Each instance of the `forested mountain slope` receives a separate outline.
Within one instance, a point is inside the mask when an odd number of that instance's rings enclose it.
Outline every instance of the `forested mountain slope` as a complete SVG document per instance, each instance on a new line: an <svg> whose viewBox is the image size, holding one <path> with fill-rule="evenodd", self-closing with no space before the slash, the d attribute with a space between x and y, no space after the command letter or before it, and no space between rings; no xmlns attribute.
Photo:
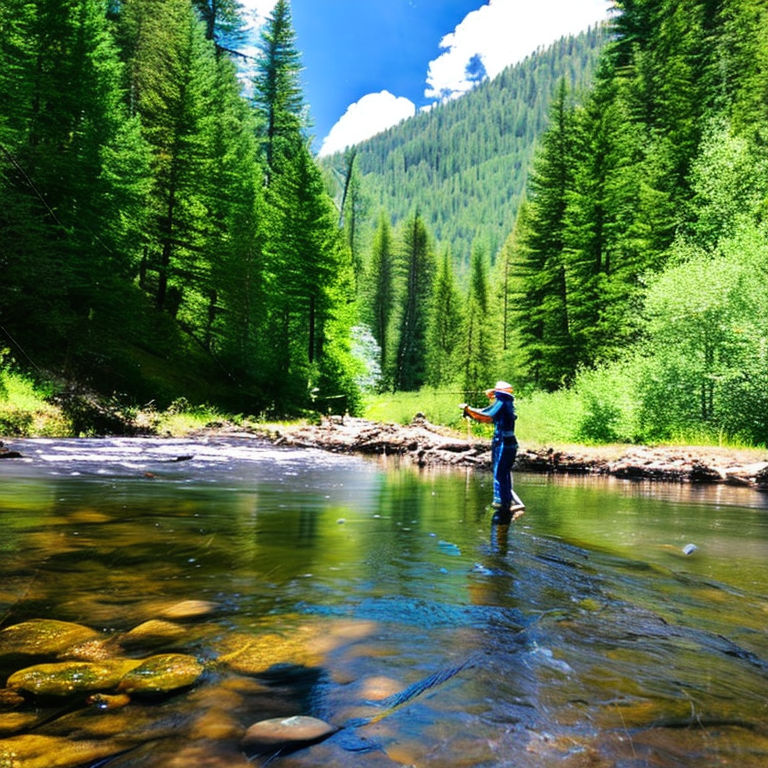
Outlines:
<svg viewBox="0 0 768 768"><path fill-rule="evenodd" d="M538 137L546 127L550 103L563 77L571 91L577 94L587 89L594 73L597 60L607 38L606 27L596 27L578 36L564 38L545 50L540 50L465 95L420 114L356 146L367 225L374 224L381 210L387 211L395 225L417 209L431 233L440 244L450 247L457 265L468 265L472 244L478 239L492 255L497 251L512 228ZM345 157L341 153L325 159L324 165L335 170L337 178L344 178Z"/></svg>

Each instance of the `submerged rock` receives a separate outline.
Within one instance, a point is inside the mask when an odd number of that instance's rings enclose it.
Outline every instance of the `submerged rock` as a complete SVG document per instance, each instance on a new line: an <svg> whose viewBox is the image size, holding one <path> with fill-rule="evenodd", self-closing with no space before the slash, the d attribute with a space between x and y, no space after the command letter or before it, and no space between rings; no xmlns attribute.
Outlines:
<svg viewBox="0 0 768 768"><path fill-rule="evenodd" d="M161 654L150 657L141 662L131 670L119 681L118 690L123 692L130 693L158 694L165 693L192 685L200 678L204 671L203 665L193 656L182 654Z"/></svg>
<svg viewBox="0 0 768 768"><path fill-rule="evenodd" d="M336 732L338 728L322 720L312 717L299 715L286 718L276 718L264 720L256 723L248 728L241 742L242 747L250 751L261 751L289 745L299 745L318 741Z"/></svg>
<svg viewBox="0 0 768 768"><path fill-rule="evenodd" d="M161 620L149 620L139 625L132 629L123 636L120 641L122 645L126 646L139 645L154 645L179 639L187 632L183 627L173 622Z"/></svg>
<svg viewBox="0 0 768 768"><path fill-rule="evenodd" d="M253 636L236 633L227 638L223 654L219 657L219 661L240 674L256 675L263 674L273 668L281 666L296 666L304 668L314 667L321 663L322 655L311 648L310 637L307 632L297 631L289 635L273 633Z"/></svg>
<svg viewBox="0 0 768 768"><path fill-rule="evenodd" d="M215 603L202 600L184 600L166 607L162 610L160 614L162 618L180 620L198 618L214 613L217 607Z"/></svg>
<svg viewBox="0 0 768 768"><path fill-rule="evenodd" d="M74 741L64 737L56 737L33 734L24 734L0 740L0 765L4 768L72 768L91 763L118 753L126 748L126 744L104 740Z"/></svg>
<svg viewBox="0 0 768 768"><path fill-rule="evenodd" d="M80 693L111 689L116 687L127 673L141 663L136 660L122 659L97 663L73 661L37 665L17 671L9 677L7 683L9 688L43 696L68 696Z"/></svg>
<svg viewBox="0 0 768 768"><path fill-rule="evenodd" d="M95 648L102 648L103 638L97 631L85 626L74 623L49 619L34 619L7 627L0 632L0 656L18 655L63 657L68 656L76 658L95 652Z"/></svg>
<svg viewBox="0 0 768 768"><path fill-rule="evenodd" d="M87 698L88 704L100 710L112 710L119 709L130 703L130 697L126 694L111 694L97 693Z"/></svg>
<svg viewBox="0 0 768 768"><path fill-rule="evenodd" d="M0 714L0 736L14 734L29 728L35 725L38 720L38 714L34 713L12 712Z"/></svg>
<svg viewBox="0 0 768 768"><path fill-rule="evenodd" d="M12 690L8 688L0 689L0 711L13 710L24 703L23 697L19 695L17 691Z"/></svg>

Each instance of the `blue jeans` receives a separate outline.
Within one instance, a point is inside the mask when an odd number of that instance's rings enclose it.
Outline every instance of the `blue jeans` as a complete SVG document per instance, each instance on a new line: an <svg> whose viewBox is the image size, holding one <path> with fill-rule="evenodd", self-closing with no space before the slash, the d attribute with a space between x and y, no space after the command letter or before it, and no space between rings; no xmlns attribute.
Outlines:
<svg viewBox="0 0 768 768"><path fill-rule="evenodd" d="M494 486L494 502L498 490L498 501L502 510L509 510L513 501L511 471L515 460L518 447L516 440L499 441L498 445L492 447Z"/></svg>

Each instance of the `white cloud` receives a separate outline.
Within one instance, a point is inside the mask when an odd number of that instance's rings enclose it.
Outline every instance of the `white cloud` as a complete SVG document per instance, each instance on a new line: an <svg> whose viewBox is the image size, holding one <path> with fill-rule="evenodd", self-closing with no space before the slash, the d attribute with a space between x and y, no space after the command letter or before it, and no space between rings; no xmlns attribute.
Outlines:
<svg viewBox="0 0 768 768"><path fill-rule="evenodd" d="M367 94L347 108L346 112L333 127L320 148L319 156L328 155L358 143L416 114L416 108L413 102L403 97L397 97L385 90L380 92Z"/></svg>
<svg viewBox="0 0 768 768"><path fill-rule="evenodd" d="M509 65L520 61L541 46L550 44L564 35L579 33L595 22L607 18L611 0L490 0L487 4L468 14L458 26L441 40L439 47L445 51L428 65L426 98L443 99L455 97L471 89L483 73L492 78Z"/></svg>
<svg viewBox="0 0 768 768"><path fill-rule="evenodd" d="M257 28L261 26L266 18L270 15L276 3L276 0L239 0L244 10L244 15L248 23L248 28L252 27Z"/></svg>

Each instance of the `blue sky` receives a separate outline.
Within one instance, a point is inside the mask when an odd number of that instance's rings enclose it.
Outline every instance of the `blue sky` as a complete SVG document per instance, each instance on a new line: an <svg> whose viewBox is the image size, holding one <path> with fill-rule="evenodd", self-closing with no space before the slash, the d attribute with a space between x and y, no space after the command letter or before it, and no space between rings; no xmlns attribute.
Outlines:
<svg viewBox="0 0 768 768"><path fill-rule="evenodd" d="M607 17L611 0L291 0L292 17L304 68L302 80L316 139L315 146L323 155L370 136L443 99L453 98L471 88L483 76L493 77L504 68L566 34L578 32ZM240 0L254 16L256 27L270 11L276 0Z"/></svg>

